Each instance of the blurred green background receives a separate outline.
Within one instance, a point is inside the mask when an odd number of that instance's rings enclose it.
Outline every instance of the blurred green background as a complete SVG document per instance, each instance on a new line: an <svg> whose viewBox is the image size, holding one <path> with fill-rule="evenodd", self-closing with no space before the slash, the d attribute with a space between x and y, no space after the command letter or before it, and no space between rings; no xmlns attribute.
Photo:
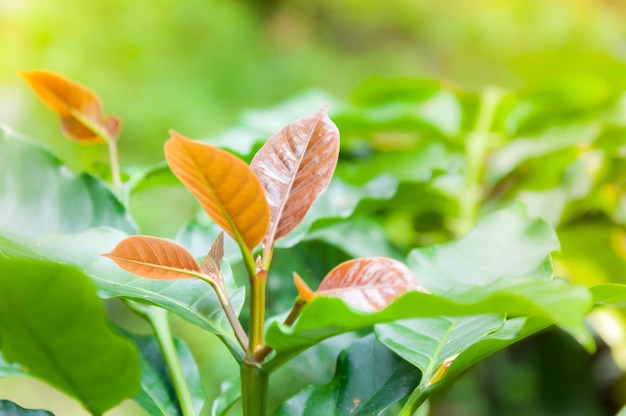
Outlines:
<svg viewBox="0 0 626 416"><path fill-rule="evenodd" d="M171 127L188 137L203 138L214 136L236 123L244 109L270 107L311 90L322 90L341 100L348 100L357 86L374 77L434 78L455 90L477 92L490 85L514 91L571 80L574 89L579 75L617 89L626 88L626 2L615 0L451 0L444 2L421 0L342 0L240 1L110 0L76 1L0 0L0 122L46 143L61 158L76 169L96 170L107 163L106 149L95 146L82 146L62 138L55 115L42 105L18 75L21 69L50 69L92 88L101 96L106 111L125 120L120 141L121 164L128 168L146 166L162 160L162 146ZM435 415L612 415L624 400L626 387L605 346L596 357L588 357L576 343L557 331L534 338L489 359L459 381L435 409ZM208 393L217 394L219 381L236 373L236 368L216 340L177 320L177 331L190 343L207 378ZM53 393L41 393L43 387L9 380L0 381L0 396L39 399L42 407L59 400L57 414L81 414ZM139 414L131 402L110 415Z"/></svg>

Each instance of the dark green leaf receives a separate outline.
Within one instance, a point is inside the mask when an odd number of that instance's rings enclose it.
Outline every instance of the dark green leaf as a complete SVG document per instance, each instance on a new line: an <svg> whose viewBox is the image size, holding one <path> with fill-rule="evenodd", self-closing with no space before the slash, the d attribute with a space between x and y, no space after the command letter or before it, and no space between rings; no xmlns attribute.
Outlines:
<svg viewBox="0 0 626 416"><path fill-rule="evenodd" d="M50 153L30 140L8 132L3 127L0 131L0 175L3 179L0 185L0 228L22 235L32 236L55 232L62 233L78 232L97 226L110 226L131 234L135 232L135 227L123 207L106 186L93 177L86 174L78 175L72 172Z"/></svg>
<svg viewBox="0 0 626 416"><path fill-rule="evenodd" d="M123 399L134 396L139 391L139 368L137 351L127 340L113 333L107 325L102 304L91 281L76 268L43 261L2 258L0 262L2 272L0 276L0 335L4 357L11 362L19 362L32 376L42 379L80 401L92 413L98 415L118 404Z"/></svg>
<svg viewBox="0 0 626 416"><path fill-rule="evenodd" d="M25 409L18 405L10 401L6 400L0 400L0 414L3 416L55 416L51 412L44 410L35 410Z"/></svg>
<svg viewBox="0 0 626 416"><path fill-rule="evenodd" d="M281 405L273 415L277 416L286 415L292 416L353 415L369 416L378 414L404 398L417 386L420 378L420 372L409 364L399 358L376 340L372 334L353 343L339 358L335 377L329 384L322 386L310 386Z"/></svg>

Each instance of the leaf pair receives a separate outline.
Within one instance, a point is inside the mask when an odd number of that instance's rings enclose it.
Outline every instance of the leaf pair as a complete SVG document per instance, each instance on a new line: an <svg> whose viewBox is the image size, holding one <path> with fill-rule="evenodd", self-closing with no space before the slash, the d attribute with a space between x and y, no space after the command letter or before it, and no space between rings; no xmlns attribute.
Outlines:
<svg viewBox="0 0 626 416"><path fill-rule="evenodd" d="M82 85L49 71L39 70L23 71L21 74L41 100L56 113L58 114L61 120L61 127L64 134L70 138L83 142L104 143L109 139L115 140L119 134L121 127L121 121L114 116L104 117L101 101L95 93Z"/></svg>

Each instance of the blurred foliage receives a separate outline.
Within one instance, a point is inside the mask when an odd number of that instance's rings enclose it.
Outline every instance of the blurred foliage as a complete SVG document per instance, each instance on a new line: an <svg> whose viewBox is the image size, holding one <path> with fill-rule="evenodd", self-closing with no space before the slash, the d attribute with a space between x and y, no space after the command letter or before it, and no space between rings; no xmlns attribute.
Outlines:
<svg viewBox="0 0 626 416"><path fill-rule="evenodd" d="M243 1L235 2L165 0L124 2L118 0L76 1L0 0L0 122L45 142L73 168L95 172L106 170L106 150L61 140L53 116L33 97L17 75L17 70L39 68L55 70L92 87L103 98L105 111L120 116L125 122L120 141L121 156L129 178L138 182L131 205L143 233L173 236L187 220L197 220L193 203L177 184L141 190L145 177L166 185L159 167L144 167L160 160L169 127L191 137L208 137L248 158L262 141L292 118L284 109L300 116L331 101L331 115L342 132L342 154L337 178L328 194L349 195L348 189L366 189L372 197L346 206L323 206L336 215L307 224L315 234L293 251L309 280L322 275L333 262L369 251L373 248L339 243L346 230L386 237L381 246L397 258L412 248L450 241L465 232L481 216L521 199L532 215L540 215L556 226L562 249L556 260L557 274L585 284L626 283L626 43L626 4L616 1L569 0L541 1L454 0L446 2L396 0L382 4L372 0ZM619 409L626 401L626 310L597 308L589 320L607 347L591 358L561 332L548 332L483 362L433 405L435 415L563 414L604 415ZM225 360L217 360L205 351L215 339L195 341L197 335L188 327L184 331L205 376L205 389L214 397L220 382L237 371ZM240 111L245 108L267 108L312 88L328 91L330 96L312 91L269 111ZM166 211L154 210L154 200L179 200ZM287 369L280 375L295 393L297 377ZM197 229L188 224L178 237L190 243ZM332 364L315 381L329 381ZM341 231L330 227L349 217ZM270 293L294 289L269 286ZM269 305L274 312L283 311L286 305ZM491 112L485 126L480 117Z"/></svg>

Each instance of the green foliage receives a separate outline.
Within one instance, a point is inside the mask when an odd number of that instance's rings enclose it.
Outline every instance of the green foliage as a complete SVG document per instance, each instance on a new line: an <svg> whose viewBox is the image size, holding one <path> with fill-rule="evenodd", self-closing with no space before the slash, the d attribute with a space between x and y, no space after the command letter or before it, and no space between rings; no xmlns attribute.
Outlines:
<svg viewBox="0 0 626 416"><path fill-rule="evenodd" d="M125 390L115 400L130 396L151 415L192 415L201 407L215 415L225 415L242 399L245 411L263 406L267 377L271 399L266 409L278 415L413 413L429 399L435 400L460 376L486 357L555 325L593 353L596 344L584 320L596 305L624 305L624 184L625 175L623 92L601 80L576 78L532 85L515 93L490 89L479 95L454 90L432 81L381 78L362 83L349 103L337 103L329 110L342 135L341 154L334 179L287 237L264 243L262 251L248 246L263 236L256 230L250 241L227 239L223 247L215 243L223 226L237 237L256 225L253 214L233 221L239 211L218 208L237 197L227 176L214 184L202 181L212 170L200 163L194 167L196 195L212 221L191 201L191 210L182 215L156 214L158 224L152 226L135 204L145 191L159 195L184 189L162 163L125 176L121 204L101 178L71 172L47 151L5 129L0 137L0 165L5 180L0 187L0 201L10 214L0 221L3 293L37 297L37 286L14 277L23 273L56 289L43 299L62 303L59 313L79 304L64 301L88 279L97 287L99 298L122 298L152 324L158 338L160 329L142 308L158 306L219 337L242 369L242 379L229 381L215 400L201 393L199 368L182 340L171 339L170 352L153 338L122 333L140 348L141 392ZM368 312L349 307L344 299L323 296L291 283L294 270L314 289L338 263L358 257L386 256L405 262L423 289L408 291L382 310ZM164 281L149 272L135 276L104 257L135 231L147 229L179 230L175 239L198 258L209 253L200 271L184 270L189 276ZM297 115L315 111L320 95L313 95L271 110L246 113L239 125L209 143L221 143L248 162L267 138ZM115 401L96 405L57 380L70 366L38 372L28 357L17 354L6 326L14 313L0 308L0 345L5 359L19 362L20 368L0 360L0 376L36 375L77 397L96 415ZM48 329L45 337L52 339L56 330L52 306L27 297L37 324ZM288 199L293 187L263 183L274 197L284 191L288 195L278 202L300 208L318 195ZM297 146L279 134L283 166ZM273 381L282 377L301 378L281 395ZM84 332L95 342L113 335L94 325ZM194 143L201 150L231 163L234 156ZM276 174L290 184L300 180L297 168ZM167 252L155 254L161 268L174 265ZM185 158L177 161L177 177L188 172ZM137 376L114 372L137 388ZM155 267L138 254L134 259L144 267ZM345 337L330 349L326 345L342 333ZM315 376L310 362L326 369ZM181 368L185 384L173 373ZM100 307L98 299L90 299L91 307ZM179 390L188 391L189 404ZM271 316L265 322L259 309ZM269 224L281 223L279 214Z"/></svg>

